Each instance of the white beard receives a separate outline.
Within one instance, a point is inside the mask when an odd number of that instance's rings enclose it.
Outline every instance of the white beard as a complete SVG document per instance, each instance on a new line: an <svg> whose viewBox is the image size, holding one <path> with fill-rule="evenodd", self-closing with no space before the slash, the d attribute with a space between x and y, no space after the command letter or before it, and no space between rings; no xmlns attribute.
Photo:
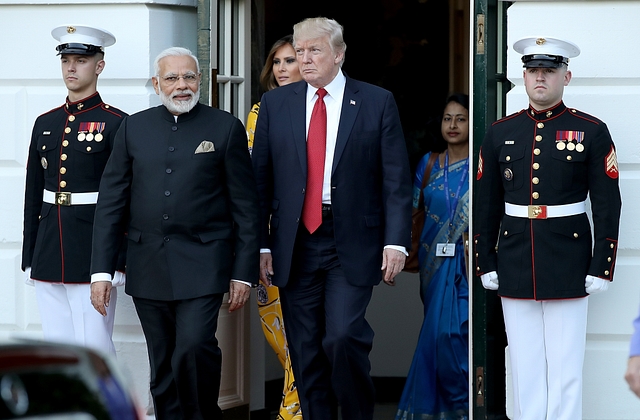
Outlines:
<svg viewBox="0 0 640 420"><path fill-rule="evenodd" d="M179 90L172 92L171 96L167 95L161 90L159 90L159 95L162 103L171 113L176 114L182 114L187 113L196 105L199 100L200 89L198 89L195 93L188 89L183 90ZM182 95L184 94L188 94L192 97L187 101L177 101L173 100L173 95Z"/></svg>

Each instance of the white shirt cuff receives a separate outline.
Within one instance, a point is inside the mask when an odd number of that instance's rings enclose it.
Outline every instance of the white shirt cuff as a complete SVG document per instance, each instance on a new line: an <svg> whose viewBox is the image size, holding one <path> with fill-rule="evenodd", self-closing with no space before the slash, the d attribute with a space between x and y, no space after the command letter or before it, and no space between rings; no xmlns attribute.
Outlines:
<svg viewBox="0 0 640 420"><path fill-rule="evenodd" d="M387 245L383 248L388 248L392 249L397 250L405 254L405 256L407 256L409 255L404 246L388 245Z"/></svg>
<svg viewBox="0 0 640 420"><path fill-rule="evenodd" d="M93 283L103 281L107 281L111 282L112 278L111 274L107 273L95 273L91 275L91 283Z"/></svg>

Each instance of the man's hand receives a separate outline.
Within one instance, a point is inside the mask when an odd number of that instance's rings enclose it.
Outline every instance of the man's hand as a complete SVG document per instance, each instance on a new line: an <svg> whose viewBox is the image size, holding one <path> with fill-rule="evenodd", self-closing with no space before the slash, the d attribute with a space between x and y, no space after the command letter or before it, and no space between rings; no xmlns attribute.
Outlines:
<svg viewBox="0 0 640 420"><path fill-rule="evenodd" d="M628 365L627 370L624 377L628 384L630 389L636 394L636 396L640 397L640 356L633 356L628 359Z"/></svg>
<svg viewBox="0 0 640 420"><path fill-rule="evenodd" d="M608 289L610 281L602 279L598 277L587 275L585 281L585 292L591 295L609 290Z"/></svg>
<svg viewBox="0 0 640 420"><path fill-rule="evenodd" d="M488 273L487 273L480 276L480 278L482 282L483 287L488 290L497 290L499 286L499 284L497 272L493 271Z"/></svg>
<svg viewBox="0 0 640 420"><path fill-rule="evenodd" d="M230 282L229 299L229 313L230 313L243 307L248 300L250 296L251 287L243 283L231 280Z"/></svg>
<svg viewBox="0 0 640 420"><path fill-rule="evenodd" d="M109 306L112 283L109 281L98 281L91 284L91 301L92 305L101 315L106 316L107 312L106 308Z"/></svg>
<svg viewBox="0 0 640 420"><path fill-rule="evenodd" d="M395 249L389 248L385 248L383 251L383 257L381 269L383 273L383 279L386 284L393 286L395 285L395 277L401 272L404 267L406 259L406 255L402 252Z"/></svg>
<svg viewBox="0 0 640 420"><path fill-rule="evenodd" d="M260 253L260 271L259 278L261 283L267 287L272 285L271 277L274 273L272 263L272 253Z"/></svg>

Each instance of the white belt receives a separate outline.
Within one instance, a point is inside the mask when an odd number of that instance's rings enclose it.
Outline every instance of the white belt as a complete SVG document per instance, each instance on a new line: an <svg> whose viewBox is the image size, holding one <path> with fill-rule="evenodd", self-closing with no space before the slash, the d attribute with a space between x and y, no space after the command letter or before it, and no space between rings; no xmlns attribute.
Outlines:
<svg viewBox="0 0 640 420"><path fill-rule="evenodd" d="M585 202L583 202L561 205L518 205L507 203L505 203L505 214L514 217L519 217L533 219L544 219L570 216L585 213Z"/></svg>
<svg viewBox="0 0 640 420"><path fill-rule="evenodd" d="M63 206L93 204L97 204L98 192L73 193L67 192L53 192L45 189L43 192L43 201L51 204Z"/></svg>

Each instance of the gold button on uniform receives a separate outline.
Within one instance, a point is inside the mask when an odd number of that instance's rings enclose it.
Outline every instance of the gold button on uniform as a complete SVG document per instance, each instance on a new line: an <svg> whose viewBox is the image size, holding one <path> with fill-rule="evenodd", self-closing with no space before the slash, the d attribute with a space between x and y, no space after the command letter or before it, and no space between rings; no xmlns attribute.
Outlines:
<svg viewBox="0 0 640 420"><path fill-rule="evenodd" d="M66 161L68 156L66 154L62 154L61 157L61 159L62 161Z"/></svg>
<svg viewBox="0 0 640 420"><path fill-rule="evenodd" d="M537 192L533 192L532 194L532 198L534 199L538 199L539 197L539 193Z"/></svg>
<svg viewBox="0 0 640 420"><path fill-rule="evenodd" d="M87 152L90 152L92 149L93 148L89 146L86 148Z"/></svg>
<svg viewBox="0 0 640 420"><path fill-rule="evenodd" d="M535 138L535 140L539 142L540 141L542 141L542 137L541 135L537 135Z"/></svg>
<svg viewBox="0 0 640 420"><path fill-rule="evenodd" d="M534 170L538 170L540 166L540 164L536 162L534 163L533 164L533 168Z"/></svg>
<svg viewBox="0 0 640 420"><path fill-rule="evenodd" d="M569 161L573 160L572 159L572 156L569 155L565 158Z"/></svg>
<svg viewBox="0 0 640 420"><path fill-rule="evenodd" d="M60 173L62 174L66 174L66 170L67 171L65 167L61 167L60 169Z"/></svg>
<svg viewBox="0 0 640 420"><path fill-rule="evenodd" d="M539 148L535 148L533 151L534 155L538 156L538 154L539 156L541 152Z"/></svg>
<svg viewBox="0 0 640 420"><path fill-rule="evenodd" d="M68 147L69 143L69 141L65 139L62 143L63 148L64 147Z"/></svg>
<svg viewBox="0 0 640 420"><path fill-rule="evenodd" d="M71 128L70 127L66 127L64 131L67 135L69 133L71 132Z"/></svg>
<svg viewBox="0 0 640 420"><path fill-rule="evenodd" d="M614 243L610 244L610 248L612 249L616 246L613 244Z"/></svg>
<svg viewBox="0 0 640 420"><path fill-rule="evenodd" d="M509 235L508 234L508 231L505 230L503 234L505 236Z"/></svg>
<svg viewBox="0 0 640 420"><path fill-rule="evenodd" d="M574 238L578 238L579 237L578 233L575 233L573 234Z"/></svg>
<svg viewBox="0 0 640 420"><path fill-rule="evenodd" d="M65 188L67 184L66 181L65 182L64 180L60 182L60 186L61 188Z"/></svg>
<svg viewBox="0 0 640 420"><path fill-rule="evenodd" d="M611 262L612 260L611 256L610 258L609 256L607 259L607 262Z"/></svg>
<svg viewBox="0 0 640 420"><path fill-rule="evenodd" d="M544 128L544 123L540 122L537 124L537 128L541 129Z"/></svg>
<svg viewBox="0 0 640 420"><path fill-rule="evenodd" d="M609 270L605 270L604 274L607 275L609 275L610 271L609 273Z"/></svg>
<svg viewBox="0 0 640 420"><path fill-rule="evenodd" d="M72 122L75 120L75 116L74 115L70 115L68 118L69 121Z"/></svg>
<svg viewBox="0 0 640 420"><path fill-rule="evenodd" d="M539 178L537 177L533 177L532 179L532 183L537 185L539 182Z"/></svg>
<svg viewBox="0 0 640 420"><path fill-rule="evenodd" d="M507 162L511 160L511 157L510 156L506 156L505 159Z"/></svg>

